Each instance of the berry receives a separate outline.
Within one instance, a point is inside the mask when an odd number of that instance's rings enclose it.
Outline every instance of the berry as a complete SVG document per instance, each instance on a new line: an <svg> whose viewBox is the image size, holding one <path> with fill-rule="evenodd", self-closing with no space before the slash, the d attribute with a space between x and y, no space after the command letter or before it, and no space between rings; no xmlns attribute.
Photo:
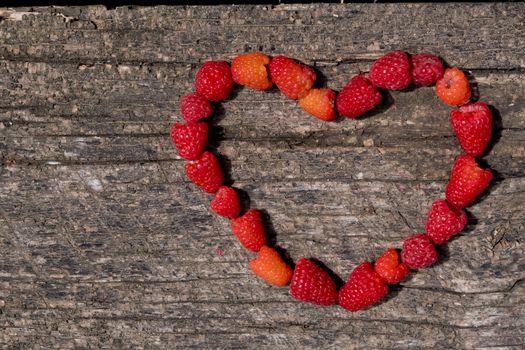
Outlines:
<svg viewBox="0 0 525 350"><path fill-rule="evenodd" d="M268 284L276 286L284 286L288 284L292 276L292 268L286 264L276 250L266 246L262 246L258 256L251 261L249 265L253 272L268 283Z"/></svg>
<svg viewBox="0 0 525 350"><path fill-rule="evenodd" d="M221 216L232 219L238 217L240 210L240 203L239 198L237 192L233 188L226 186L221 186L218 190L210 204L211 209L216 213Z"/></svg>
<svg viewBox="0 0 525 350"><path fill-rule="evenodd" d="M338 113L342 116L349 118L357 118L378 105L381 101L382 96L369 80L360 74L351 79L338 95L336 101L336 106Z"/></svg>
<svg viewBox="0 0 525 350"><path fill-rule="evenodd" d="M230 67L228 63L224 61L208 61L201 66L196 75L195 82L195 87L197 92L209 100L214 102L218 102L227 98L231 93L234 83L232 76Z"/></svg>
<svg viewBox="0 0 525 350"><path fill-rule="evenodd" d="M388 294L389 289L388 286L375 270L370 262L363 262L351 273L347 282L341 289L339 292L339 304L344 308L353 312L363 309L376 303Z"/></svg>
<svg viewBox="0 0 525 350"><path fill-rule="evenodd" d="M389 284L394 284L398 283L406 278L409 272L409 267L405 264L399 261L399 255L396 249L391 248L385 251L377 260L374 267L375 271Z"/></svg>
<svg viewBox="0 0 525 350"><path fill-rule="evenodd" d="M183 119L188 123L192 123L208 117L213 113L213 109L209 101L205 98L197 93L192 93L184 95L180 99L180 109Z"/></svg>
<svg viewBox="0 0 525 350"><path fill-rule="evenodd" d="M270 70L271 78L284 95L291 99L300 99L307 95L313 84L316 79L316 72L311 68L294 60L284 56L277 56L270 61Z"/></svg>
<svg viewBox="0 0 525 350"><path fill-rule="evenodd" d="M220 165L216 157L206 150L198 161L187 163L185 167L187 177L196 185L204 191L208 193L214 193L218 191L223 182L224 176Z"/></svg>
<svg viewBox="0 0 525 350"><path fill-rule="evenodd" d="M336 116L334 109L334 103L336 98L336 94L333 90L326 88L320 89L311 89L307 95L299 100L299 106L304 110L318 119L326 121L330 121L335 120Z"/></svg>
<svg viewBox="0 0 525 350"><path fill-rule="evenodd" d="M427 235L423 234L416 234L405 239L401 253L402 261L412 269L419 269L428 267L434 264L439 258L434 246Z"/></svg>
<svg viewBox="0 0 525 350"><path fill-rule="evenodd" d="M493 177L492 172L488 169L482 169L477 163L474 157L467 155L462 155L457 158L453 167L449 181L445 192L447 201L454 206L459 209L466 207L474 201L488 186Z"/></svg>
<svg viewBox="0 0 525 350"><path fill-rule="evenodd" d="M463 72L457 68L449 68L445 70L443 77L436 82L436 95L445 103L454 106L460 106L467 103L471 96L471 90L469 81Z"/></svg>
<svg viewBox="0 0 525 350"><path fill-rule="evenodd" d="M201 156L205 149L208 139L208 124L199 121L198 123L186 124L175 123L171 129L171 138L177 149L181 157L188 160L196 160Z"/></svg>
<svg viewBox="0 0 525 350"><path fill-rule="evenodd" d="M453 110L450 115L452 127L458 139L461 146L466 153L473 156L479 156L483 154L490 140L492 131L492 114L488 106L483 102L476 102L478 103L469 104L462 106L457 110Z"/></svg>
<svg viewBox="0 0 525 350"><path fill-rule="evenodd" d="M428 217L426 225L426 233L433 243L437 245L443 244L453 236L462 231L467 222L467 218L466 214L463 210L454 208L448 204L446 200L440 199L434 202L428 214Z"/></svg>
<svg viewBox="0 0 525 350"><path fill-rule="evenodd" d="M429 86L433 85L443 76L444 72L444 68L441 59L437 56L427 53L421 53L411 56L412 74L412 79L415 85L422 86Z"/></svg>
<svg viewBox="0 0 525 350"><path fill-rule="evenodd" d="M232 65L231 67L233 80L238 84L246 86L256 90L262 91L270 89L273 84L269 77L268 66L270 62L270 58L265 54L258 52L252 52L239 55L232 61Z"/></svg>
<svg viewBox="0 0 525 350"><path fill-rule="evenodd" d="M266 243L266 238L265 231L261 217L260 211L256 209L251 209L240 217L233 219L231 222L232 231L242 245L247 249L254 252L258 252Z"/></svg>
<svg viewBox="0 0 525 350"><path fill-rule="evenodd" d="M412 79L410 70L410 66L408 54L403 51L393 51L385 55L378 59L372 64L368 77L373 84L377 87L392 90L402 90L406 88L410 85Z"/></svg>
<svg viewBox="0 0 525 350"><path fill-rule="evenodd" d="M326 306L335 304L338 296L336 283L328 273L314 262L308 259L302 258L297 263L294 270L290 286L290 293L292 297L301 301Z"/></svg>

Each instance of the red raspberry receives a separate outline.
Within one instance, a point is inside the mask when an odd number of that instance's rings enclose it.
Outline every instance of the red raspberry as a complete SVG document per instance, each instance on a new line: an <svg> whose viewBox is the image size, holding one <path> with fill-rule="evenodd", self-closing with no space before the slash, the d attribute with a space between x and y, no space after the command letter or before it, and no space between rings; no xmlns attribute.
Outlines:
<svg viewBox="0 0 525 350"><path fill-rule="evenodd" d="M471 90L469 81L463 72L457 68L449 68L446 69L442 78L436 82L436 95L446 104L454 106L460 106L468 103L471 96Z"/></svg>
<svg viewBox="0 0 525 350"><path fill-rule="evenodd" d="M434 264L438 259L438 255L433 244L431 242L428 236L424 234L416 234L409 237L404 241L403 248L401 252L402 261L412 269L419 269L428 267Z"/></svg>
<svg viewBox="0 0 525 350"><path fill-rule="evenodd" d="M259 210L255 209L251 209L242 216L231 220L232 231L242 245L247 249L254 252L258 252L266 243L266 237L264 227Z"/></svg>
<svg viewBox="0 0 525 350"><path fill-rule="evenodd" d="M316 72L311 68L294 60L284 56L277 56L270 61L270 73L272 79L284 95L291 99L300 99L307 95L316 79Z"/></svg>
<svg viewBox="0 0 525 350"><path fill-rule="evenodd" d="M350 275L347 283L343 286L339 292L339 305L348 310L354 312L365 308L376 303L388 294L389 289L387 284L383 280L374 270L373 265L369 262L364 262L354 269L354 270Z"/></svg>
<svg viewBox="0 0 525 350"><path fill-rule="evenodd" d="M399 255L396 249L391 248L385 251L377 260L374 267L375 271L389 284L394 284L398 283L406 278L409 272L409 268L406 264L399 262Z"/></svg>
<svg viewBox="0 0 525 350"><path fill-rule="evenodd" d="M264 246L260 249L258 257L252 260L249 265L253 272L268 283L268 284L276 286L284 286L288 284L292 276L292 268L286 264L276 250L266 246Z"/></svg>
<svg viewBox="0 0 525 350"><path fill-rule="evenodd" d="M466 214L463 210L457 209L449 205L446 200L440 199L434 202L428 214L428 217L426 225L426 233L433 243L437 245L443 244L453 236L462 231L467 222L467 218Z"/></svg>
<svg viewBox="0 0 525 350"><path fill-rule="evenodd" d="M437 56L427 53L420 53L415 55L411 56L412 72L412 79L415 85L422 86L430 86L435 84L437 80L441 79L444 73L444 68L441 59Z"/></svg>
<svg viewBox="0 0 525 350"><path fill-rule="evenodd" d="M465 153L474 156L479 156L483 154L490 140L492 131L492 114L487 105L483 102L479 102L462 106L461 106L459 110L453 110L450 115L452 127Z"/></svg>
<svg viewBox="0 0 525 350"><path fill-rule="evenodd" d="M294 270L290 286L290 293L292 297L301 301L326 306L335 304L337 300L337 287L335 282L328 273L328 272L309 259L302 258L297 263Z"/></svg>
<svg viewBox="0 0 525 350"><path fill-rule="evenodd" d="M185 165L186 175L192 182L204 191L208 193L215 193L219 189L223 182L224 176L220 165L216 157L211 152L205 151L201 158L194 162L190 162Z"/></svg>
<svg viewBox="0 0 525 350"><path fill-rule="evenodd" d="M311 89L307 95L299 100L299 106L304 110L315 117L321 120L327 121L331 121L336 119L336 115L334 109L334 105L336 94L333 90L326 88L321 89Z"/></svg>
<svg viewBox="0 0 525 350"><path fill-rule="evenodd" d="M211 101L218 102L227 98L231 93L234 83L232 76L230 67L228 63L224 61L208 61L201 66L196 75L195 82L195 87L197 92L206 98Z"/></svg>
<svg viewBox="0 0 525 350"><path fill-rule="evenodd" d="M474 201L488 186L493 177L492 172L488 169L484 169L480 168L475 159L475 158L469 155L462 155L457 158L453 167L449 181L445 192L447 201L459 209L466 207Z"/></svg>
<svg viewBox="0 0 525 350"><path fill-rule="evenodd" d="M268 66L270 62L270 58L265 54L258 52L249 53L238 55L232 62L232 73L233 79L237 84L246 86L256 90L262 91L270 89L273 84L269 77Z"/></svg>
<svg viewBox="0 0 525 350"><path fill-rule="evenodd" d="M207 99L200 95L196 93L191 93L185 95L180 98L180 109L183 119L188 123L195 122L208 117L213 113L213 109L210 103Z"/></svg>
<svg viewBox="0 0 525 350"><path fill-rule="evenodd" d="M201 156L205 149L208 139L208 124L199 121L198 123L186 124L175 123L171 129L171 138L177 149L181 157L188 160L196 160Z"/></svg>
<svg viewBox="0 0 525 350"><path fill-rule="evenodd" d="M351 79L339 94L336 101L336 106L338 113L342 116L350 118L357 118L378 105L381 101L382 96L372 84L363 75L359 74Z"/></svg>
<svg viewBox="0 0 525 350"><path fill-rule="evenodd" d="M373 84L377 87L389 90L402 90L406 88L410 85L412 79L410 70L410 66L408 54L403 51L393 51L378 59L372 64L368 77Z"/></svg>
<svg viewBox="0 0 525 350"><path fill-rule="evenodd" d="M221 186L218 190L210 204L211 209L216 213L221 216L232 219L238 217L240 210L240 203L239 198L237 192L233 188L226 186Z"/></svg>

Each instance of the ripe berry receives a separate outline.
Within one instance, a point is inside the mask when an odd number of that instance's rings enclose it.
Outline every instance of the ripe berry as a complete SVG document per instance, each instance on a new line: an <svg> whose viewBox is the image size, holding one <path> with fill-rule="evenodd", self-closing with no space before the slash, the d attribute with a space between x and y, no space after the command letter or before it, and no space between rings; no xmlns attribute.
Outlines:
<svg viewBox="0 0 525 350"><path fill-rule="evenodd" d="M201 122L196 122L198 123L186 124L175 123L171 129L171 138L177 149L181 157L188 160L196 160L201 156L205 149L208 139L208 124Z"/></svg>
<svg viewBox="0 0 525 350"><path fill-rule="evenodd" d="M242 245L247 249L254 252L258 252L266 243L266 236L260 212L256 209L251 209L242 216L231 220L231 225L232 231Z"/></svg>
<svg viewBox="0 0 525 350"><path fill-rule="evenodd" d="M265 54L258 52L252 52L239 55L232 61L232 68L231 66L233 80L238 84L246 86L256 90L262 91L270 89L273 84L269 77L268 66L270 62L270 58Z"/></svg>
<svg viewBox="0 0 525 350"><path fill-rule="evenodd" d="M208 193L215 193L219 189L223 182L224 176L220 165L216 157L211 152L205 151L199 160L194 162L190 162L185 165L186 175L192 182L204 191Z"/></svg>
<svg viewBox="0 0 525 350"><path fill-rule="evenodd" d="M412 269L419 269L428 267L434 264L438 259L438 255L433 244L431 242L428 236L424 234L416 234L407 238L404 242L401 253L402 261Z"/></svg>
<svg viewBox="0 0 525 350"><path fill-rule="evenodd" d="M291 99L300 99L307 95L316 79L316 72L311 68L294 60L284 56L277 56L272 59L270 63L270 70L271 78L284 95Z"/></svg>
<svg viewBox="0 0 525 350"><path fill-rule="evenodd" d="M453 110L450 115L452 127L456 135L461 146L466 153L473 156L479 156L483 154L490 140L492 131L492 114L488 106L483 102L476 102L478 103L469 104L462 106L457 110Z"/></svg>
<svg viewBox="0 0 525 350"><path fill-rule="evenodd" d="M339 115L349 118L357 118L378 105L381 101L382 96L366 77L360 74L351 79L338 95L336 101L336 107Z"/></svg>
<svg viewBox="0 0 525 350"><path fill-rule="evenodd" d="M445 192L447 201L457 208L460 209L465 207L472 203L488 186L493 177L492 173L490 169L482 169L477 163L474 157L467 155L462 155L457 158L453 167L449 181Z"/></svg>
<svg viewBox="0 0 525 350"><path fill-rule="evenodd" d="M337 287L335 282L328 273L328 272L309 259L302 258L297 263L294 270L290 286L290 293L292 297L301 301L326 306L335 304L337 300Z"/></svg>
<svg viewBox="0 0 525 350"><path fill-rule="evenodd" d="M288 284L292 276L292 268L286 264L276 250L266 246L262 246L258 256L251 261L249 265L252 271L258 276L267 282L268 284L276 286L284 286Z"/></svg>
<svg viewBox="0 0 525 350"><path fill-rule="evenodd" d="M213 109L210 103L206 98L202 96L197 93L191 93L185 95L180 98L180 110L183 118L188 124L195 122L208 117L213 113Z"/></svg>
<svg viewBox="0 0 525 350"><path fill-rule="evenodd" d="M368 77L373 84L377 87L389 90L402 90L406 88L410 85L412 79L410 70L410 66L408 54L403 51L393 51L386 54L374 62L371 67Z"/></svg>
<svg viewBox="0 0 525 350"><path fill-rule="evenodd" d="M364 262L354 269L354 270L350 275L347 283L343 286L339 292L339 305L348 310L354 312L365 308L376 303L388 294L389 289L388 286L380 276L380 275L375 272L371 262Z"/></svg>
<svg viewBox="0 0 525 350"><path fill-rule="evenodd" d="M443 77L436 82L436 94L446 104L454 106L460 106L468 103L471 96L471 90L469 81L463 72L457 68L449 68L445 70Z"/></svg>
<svg viewBox="0 0 525 350"><path fill-rule="evenodd" d="M441 59L437 56L427 53L421 53L411 56L412 72L412 79L415 85L422 86L429 86L433 85L443 76L444 72L444 68Z"/></svg>
<svg viewBox="0 0 525 350"><path fill-rule="evenodd" d="M378 258L374 266L375 271L389 284L395 284L405 279L409 272L409 267L405 264L399 261L399 255L396 249L388 249Z"/></svg>
<svg viewBox="0 0 525 350"><path fill-rule="evenodd" d="M463 210L454 208L448 204L446 200L440 199L434 202L428 214L428 217L426 225L426 233L433 243L437 245L443 244L453 236L462 231L467 222L467 218L466 214Z"/></svg>
<svg viewBox="0 0 525 350"><path fill-rule="evenodd" d="M336 116L334 109L334 105L336 94L333 90L326 88L321 89L311 89L307 95L299 100L299 106L304 110L315 117L321 120L329 121L335 120Z"/></svg>
<svg viewBox="0 0 525 350"><path fill-rule="evenodd" d="M224 61L208 61L201 66L196 75L195 82L195 87L197 92L206 98L211 101L218 102L227 98L230 94L234 84L231 73L230 65Z"/></svg>
<svg viewBox="0 0 525 350"><path fill-rule="evenodd" d="M237 192L233 188L226 186L221 186L218 190L210 204L211 209L216 213L221 216L232 219L238 217L240 210L240 203L239 198Z"/></svg>

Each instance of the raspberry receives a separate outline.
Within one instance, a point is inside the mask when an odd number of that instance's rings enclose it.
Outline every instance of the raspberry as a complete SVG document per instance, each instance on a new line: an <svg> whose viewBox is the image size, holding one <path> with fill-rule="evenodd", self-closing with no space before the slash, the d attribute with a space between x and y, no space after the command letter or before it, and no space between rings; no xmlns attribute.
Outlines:
<svg viewBox="0 0 525 350"><path fill-rule="evenodd" d="M354 270L350 275L347 283L343 286L339 292L339 304L344 308L353 312L363 309L376 303L388 294L389 289L387 284L383 280L374 270L372 264L369 262L364 262L354 269Z"/></svg>
<svg viewBox="0 0 525 350"><path fill-rule="evenodd" d="M409 272L409 268L406 264L399 262L399 255L396 249L391 248L385 251L377 260L374 267L375 271L389 284L394 284L398 283L406 278Z"/></svg>
<svg viewBox="0 0 525 350"><path fill-rule="evenodd" d="M231 225L232 231L242 245L247 249L254 252L258 252L266 243L266 237L264 228L260 213L258 209L251 209L242 216L231 220Z"/></svg>
<svg viewBox="0 0 525 350"><path fill-rule="evenodd" d="M180 98L180 109L183 119L188 123L196 122L202 119L209 117L213 113L213 109L209 101L205 98L197 93L191 93L185 95Z"/></svg>
<svg viewBox="0 0 525 350"><path fill-rule="evenodd" d="M227 98L230 94L234 85L229 64L224 61L208 61L201 66L196 75L195 82L195 87L197 92L206 98L211 101L218 102Z"/></svg>
<svg viewBox="0 0 525 350"><path fill-rule="evenodd" d="M188 160L196 160L201 156L205 149L208 139L208 124L199 121L198 123L186 124L175 123L171 129L171 138L177 149L181 157Z"/></svg>
<svg viewBox="0 0 525 350"><path fill-rule="evenodd" d="M284 95L291 99L300 99L307 95L313 84L316 79L316 72L311 68L294 60L284 56L277 56L270 61L270 70L271 78Z"/></svg>
<svg viewBox="0 0 525 350"><path fill-rule="evenodd" d="M467 217L464 211L450 206L446 200L441 199L434 202L428 214L428 217L426 225L426 233L433 243L437 245L443 244L453 236L462 231L467 222Z"/></svg>
<svg viewBox="0 0 525 350"><path fill-rule="evenodd" d="M403 51L393 51L386 54L382 57L378 59L372 64L368 77L373 84L377 87L389 90L402 90L408 87L411 82L411 76L409 58L407 53Z"/></svg>
<svg viewBox="0 0 525 350"><path fill-rule="evenodd" d="M338 113L342 116L350 118L357 118L378 105L381 101L382 96L372 84L363 75L359 74L351 79L338 95L336 101L336 106Z"/></svg>
<svg viewBox="0 0 525 350"><path fill-rule="evenodd" d="M329 121L335 120L336 116L334 109L334 105L336 94L333 90L326 88L321 89L311 89L307 95L299 100L299 106L304 110L315 117L321 120Z"/></svg>
<svg viewBox="0 0 525 350"><path fill-rule="evenodd" d="M459 110L453 110L450 115L452 127L456 135L461 146L466 153L473 156L479 156L483 154L490 140L492 131L492 114L487 105L483 102L479 102L462 106L461 106Z"/></svg>
<svg viewBox="0 0 525 350"><path fill-rule="evenodd" d="M488 186L493 177L492 172L488 169L484 169L480 168L475 159L475 158L469 155L462 155L457 158L453 167L449 181L445 192L447 201L454 206L459 209L466 207L474 201Z"/></svg>
<svg viewBox="0 0 525 350"><path fill-rule="evenodd" d="M216 157L206 150L198 161L188 163L185 165L186 175L192 182L204 191L208 193L215 193L219 189L223 182L224 176L220 165Z"/></svg>
<svg viewBox="0 0 525 350"><path fill-rule="evenodd" d="M258 256L250 262L249 266L255 274L267 282L268 284L276 286L284 286L288 284L292 276L292 268L286 264L276 250L266 246L262 246Z"/></svg>
<svg viewBox="0 0 525 350"><path fill-rule="evenodd" d="M449 68L446 69L442 78L436 82L436 94L446 104L454 106L460 106L469 102L471 95L471 88L468 80L464 73L459 68Z"/></svg>
<svg viewBox="0 0 525 350"><path fill-rule="evenodd" d="M427 53L421 53L411 56L412 74L412 79L415 85L422 86L429 86L433 85L443 76L444 72L444 68L441 59L437 56Z"/></svg>
<svg viewBox="0 0 525 350"><path fill-rule="evenodd" d="M335 282L328 273L314 262L308 259L302 258L297 263L294 270L290 286L290 293L292 297L301 301L326 306L335 304L337 300L337 287Z"/></svg>
<svg viewBox="0 0 525 350"><path fill-rule="evenodd" d="M257 52L238 55L232 62L232 73L233 79L237 84L246 86L256 90L262 91L270 89L273 84L269 77L268 66L270 62L270 58L265 54Z"/></svg>
<svg viewBox="0 0 525 350"><path fill-rule="evenodd" d="M240 210L240 203L239 198L236 191L232 188L227 186L221 186L218 190L210 204L211 209L216 213L221 216L232 219L238 217Z"/></svg>
<svg viewBox="0 0 525 350"><path fill-rule="evenodd" d="M404 241L403 248L401 252L402 261L412 269L419 269L428 267L434 264L438 259L438 255L433 244L431 242L428 236L424 234L416 234L409 237Z"/></svg>

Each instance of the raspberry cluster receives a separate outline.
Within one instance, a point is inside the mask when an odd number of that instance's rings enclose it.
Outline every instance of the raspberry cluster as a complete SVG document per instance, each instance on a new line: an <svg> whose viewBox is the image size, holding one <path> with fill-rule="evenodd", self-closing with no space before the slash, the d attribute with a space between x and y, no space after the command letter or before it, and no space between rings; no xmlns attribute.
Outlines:
<svg viewBox="0 0 525 350"><path fill-rule="evenodd" d="M468 221L464 208L472 204L488 186L493 176L491 170L481 168L475 158L484 155L492 133L492 116L490 108L483 102L470 103L471 87L466 75L458 68L445 68L440 57L426 53L420 53L412 56L403 51L393 51L374 61L368 74L358 74L350 79L344 88L338 93L328 88L315 88L316 72L312 68L285 56L270 57L260 52L247 53L237 56L230 65L224 61L209 61L203 64L196 74L195 91L180 98L180 111L186 124L175 123L171 130L171 136L180 156L188 161L185 167L187 177L202 190L213 195L209 208L217 214L230 220L232 232L244 248L258 254L249 265L254 274L273 286L289 286L291 296L298 300L323 306L338 304L349 311L358 311L378 302L388 294L390 285L400 283L413 271L431 266L439 260L436 246L443 244L462 231ZM208 126L203 120L213 114L213 103L228 99L235 83L255 90L264 91L271 89L274 84L288 98L296 100L302 109L320 120L331 121L339 116L353 119L361 116L378 106L382 99L381 90L403 90L411 86L435 86L436 96L446 104L457 107L450 114L451 125L464 152L455 161L445 192L445 198L436 200L429 210L425 233L417 233L405 239L401 249L389 248L373 263L364 261L351 272L346 283L339 290L332 276L313 259L299 258L294 267L282 257L278 250L268 242L260 210L252 208L243 213L238 193L234 188L224 185L224 175L220 163L214 154L206 149L208 138Z"/></svg>

